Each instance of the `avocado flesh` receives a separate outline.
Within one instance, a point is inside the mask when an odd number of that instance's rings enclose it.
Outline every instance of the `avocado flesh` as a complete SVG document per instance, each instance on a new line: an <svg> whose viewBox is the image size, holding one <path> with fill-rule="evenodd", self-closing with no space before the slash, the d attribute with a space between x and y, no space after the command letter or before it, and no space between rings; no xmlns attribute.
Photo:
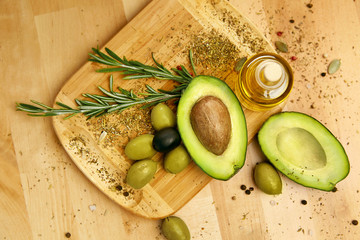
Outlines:
<svg viewBox="0 0 360 240"><path fill-rule="evenodd" d="M227 180L237 173L244 164L245 160L247 145L247 134L246 121L240 104L236 96L226 83L214 77L206 76L198 76L193 78L182 95L179 102L177 110L177 122L180 135L185 146L195 163L206 173L213 178L221 180ZM219 98L225 105L229 112L231 120L231 136L226 150L220 155L216 155L205 148L198 139L191 125L190 115L192 108L199 100L206 96L213 96Z"/></svg>
<svg viewBox="0 0 360 240"><path fill-rule="evenodd" d="M348 175L350 167L347 155L342 145L328 129L317 120L305 114L296 112L284 112L271 116L263 125L258 134L258 138L261 149L270 162L281 172L289 178L298 183L305 186L326 191L331 191L339 181L343 180Z"/></svg>

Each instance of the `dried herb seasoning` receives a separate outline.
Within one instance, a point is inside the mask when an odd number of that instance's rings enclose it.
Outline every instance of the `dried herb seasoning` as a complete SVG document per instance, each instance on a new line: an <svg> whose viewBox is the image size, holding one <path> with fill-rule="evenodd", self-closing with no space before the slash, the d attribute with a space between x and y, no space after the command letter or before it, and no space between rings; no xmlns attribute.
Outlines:
<svg viewBox="0 0 360 240"><path fill-rule="evenodd" d="M234 62L237 57L238 53L237 47L226 38L222 35L217 32L213 29L208 33L204 32L195 37L192 44L191 48L192 48L195 59L195 64L198 65L200 64L206 68L219 68L228 66L232 62Z"/></svg>
<svg viewBox="0 0 360 240"><path fill-rule="evenodd" d="M122 147L126 145L128 139L122 137L125 136L130 136L134 137L139 134L144 133L151 133L153 130L151 125L150 116L150 108L142 109L139 107L132 107L134 108L127 109L119 113L111 113L95 118L89 119L86 123L89 129L94 135L96 139L100 139L103 132L107 132L106 136L100 143L104 147L112 146L116 145Z"/></svg>
<svg viewBox="0 0 360 240"><path fill-rule="evenodd" d="M249 24L249 23L243 20L237 15L232 11L227 10L229 9L223 8L217 8L216 11L217 18L224 22L231 32L235 34L239 41L242 45L247 47L251 50L253 54L263 51L266 47L266 42L262 39L258 37L254 34L253 29Z"/></svg>
<svg viewBox="0 0 360 240"><path fill-rule="evenodd" d="M223 34L228 34L232 36L232 41L221 33L214 29L207 29L195 36L190 47L193 51L196 63L201 65L206 68L228 68L231 63L232 67L234 63L239 57L239 53L243 51L248 55L252 55L261 52L265 50L269 50L266 41L256 35L252 30L253 28L239 16L228 10L228 9L219 7L213 12L214 18L216 18L224 24L224 26L228 31Z"/></svg>

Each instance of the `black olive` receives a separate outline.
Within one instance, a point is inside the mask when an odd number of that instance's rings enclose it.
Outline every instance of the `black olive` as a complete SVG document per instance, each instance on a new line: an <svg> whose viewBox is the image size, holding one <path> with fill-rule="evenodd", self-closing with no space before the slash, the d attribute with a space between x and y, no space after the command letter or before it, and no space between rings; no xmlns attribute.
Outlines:
<svg viewBox="0 0 360 240"><path fill-rule="evenodd" d="M171 127L169 127L161 130L157 132L154 136L152 144L154 149L159 152L167 152L172 150L178 146L180 144L181 140L180 136L176 129Z"/></svg>

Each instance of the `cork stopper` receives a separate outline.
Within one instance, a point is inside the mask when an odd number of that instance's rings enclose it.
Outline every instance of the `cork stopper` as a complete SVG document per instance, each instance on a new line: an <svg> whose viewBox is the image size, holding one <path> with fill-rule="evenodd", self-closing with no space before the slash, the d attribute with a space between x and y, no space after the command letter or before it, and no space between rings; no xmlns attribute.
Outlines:
<svg viewBox="0 0 360 240"><path fill-rule="evenodd" d="M272 62L268 62L264 67L263 71L265 79L270 82L275 82L280 80L282 76L283 73L281 65L278 63L271 61Z"/></svg>

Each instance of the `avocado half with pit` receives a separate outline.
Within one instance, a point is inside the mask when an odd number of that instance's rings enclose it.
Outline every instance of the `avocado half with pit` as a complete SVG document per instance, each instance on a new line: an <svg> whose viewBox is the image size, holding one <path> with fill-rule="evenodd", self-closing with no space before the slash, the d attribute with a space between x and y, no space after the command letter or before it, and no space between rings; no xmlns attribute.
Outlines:
<svg viewBox="0 0 360 240"><path fill-rule="evenodd" d="M258 138L261 149L270 162L281 172L289 178L302 185L309 187L327 191L331 191L339 181L343 180L348 175L350 167L347 155L342 145L330 131L317 120L305 114L296 112L284 112L271 116L263 125L258 134Z"/></svg>
<svg viewBox="0 0 360 240"><path fill-rule="evenodd" d="M237 173L244 164L246 155L247 143L247 130L245 117L240 104L237 98L229 86L221 80L214 77L206 76L198 76L193 78L182 95L179 102L177 112L177 122L180 135L185 146L195 163L206 173L213 178L221 180L227 180Z"/></svg>

